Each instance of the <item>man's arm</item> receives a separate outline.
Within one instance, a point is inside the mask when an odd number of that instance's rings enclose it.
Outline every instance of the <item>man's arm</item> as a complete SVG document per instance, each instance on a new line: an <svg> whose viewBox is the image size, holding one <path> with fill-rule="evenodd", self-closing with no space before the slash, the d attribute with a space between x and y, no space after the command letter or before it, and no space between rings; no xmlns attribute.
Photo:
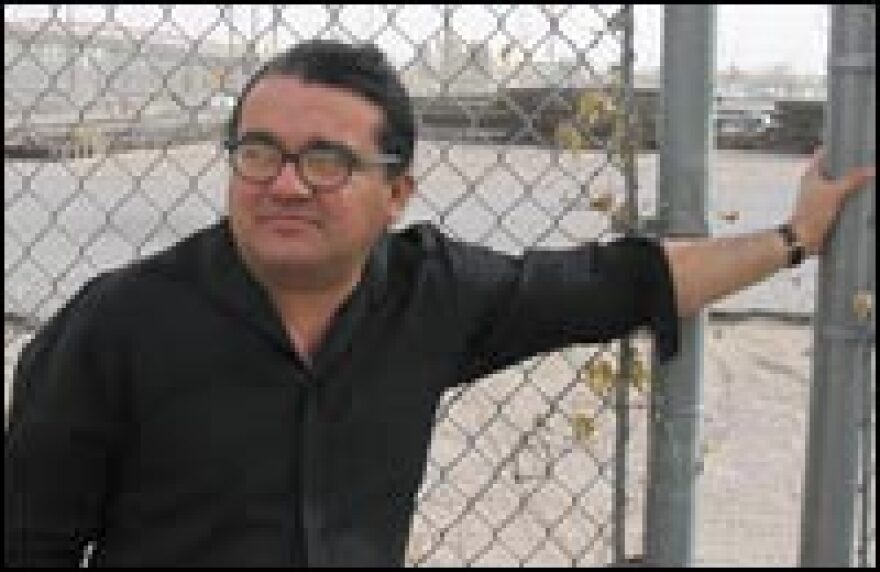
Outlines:
<svg viewBox="0 0 880 572"><path fill-rule="evenodd" d="M89 282L57 315L50 320L24 349L16 368L14 382L16 386L5 442L4 469L4 567L76 567L81 563L85 544L98 537L102 522L111 455L120 434L113 404L120 401L107 381L106 369L115 353L106 340L93 339L92 318L99 314L97 303L106 280L100 277Z"/></svg>
<svg viewBox="0 0 880 572"><path fill-rule="evenodd" d="M775 229L741 236L690 240L667 240L663 243L670 265L674 284L679 316L684 317L691 316L709 303L759 281L787 265L787 248L781 235ZM800 193L790 220L791 225L809 255L820 253L839 211L847 197L874 178L874 167L855 168L839 179L830 181L822 175L823 152L819 150L813 157L801 180Z"/></svg>

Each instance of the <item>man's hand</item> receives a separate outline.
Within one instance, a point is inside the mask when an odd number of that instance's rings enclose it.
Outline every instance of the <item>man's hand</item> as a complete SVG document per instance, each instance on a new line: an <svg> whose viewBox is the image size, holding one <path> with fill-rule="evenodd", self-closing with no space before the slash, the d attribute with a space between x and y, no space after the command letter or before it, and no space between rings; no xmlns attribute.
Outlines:
<svg viewBox="0 0 880 572"><path fill-rule="evenodd" d="M808 166L800 181L800 192L790 222L809 255L819 254L823 248L826 237L832 227L838 213L848 196L861 188L875 176L875 166L853 168L839 179L829 180L824 176L823 164L825 156L824 149L819 148L813 155Z"/></svg>

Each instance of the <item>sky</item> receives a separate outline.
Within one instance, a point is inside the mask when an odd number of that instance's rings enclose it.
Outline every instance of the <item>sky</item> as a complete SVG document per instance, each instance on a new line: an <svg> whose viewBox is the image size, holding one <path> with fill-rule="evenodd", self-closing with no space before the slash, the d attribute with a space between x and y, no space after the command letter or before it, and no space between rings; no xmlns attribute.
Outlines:
<svg viewBox="0 0 880 572"><path fill-rule="evenodd" d="M717 5L716 69L725 70L734 66L744 71L763 70L785 67L797 73L821 75L825 73L829 18L828 5L732 5ZM564 57L571 52L563 43L549 49L540 39L548 30L546 17L533 5L460 5L453 9L453 27L467 41L482 41L494 35L493 41L502 39L494 30L498 14L504 14L505 41L513 41L530 48L538 47L551 57ZM6 21L26 17L45 17L55 10L58 16L81 21L105 20L110 6L116 20L130 25L150 26L162 18L162 8L156 5L59 5L6 5L4 9ZM663 5L637 5L635 9L635 30L636 70L660 67L662 49ZM212 33L219 42L229 37L228 27L216 24L226 18L219 5L173 5L172 17L180 28L193 35L216 27ZM442 5L408 5L401 8L396 20L401 30L417 41L437 31L442 24ZM283 5L286 28L277 36L264 35L268 43L270 36L279 46L292 39L289 29L296 29L306 34L317 32L326 18L325 5ZM557 9L564 14L563 27L575 47L583 47L592 35L579 32L598 28L602 23L588 7L575 5ZM349 28L366 34L384 27L387 10L377 5L344 5L342 17ZM271 14L269 6L255 7L237 5L232 8L232 20L247 35L254 26L259 30L268 28ZM392 32L380 38L395 60L404 61L413 56L411 45Z"/></svg>
<svg viewBox="0 0 880 572"><path fill-rule="evenodd" d="M746 71L768 70L785 65L797 73L813 75L824 75L826 71L827 46L830 27L830 13L827 5L735 5L716 5L716 69L726 70L733 66ZM661 62L663 5L636 6L635 17L635 46L637 57L645 67L658 67Z"/></svg>

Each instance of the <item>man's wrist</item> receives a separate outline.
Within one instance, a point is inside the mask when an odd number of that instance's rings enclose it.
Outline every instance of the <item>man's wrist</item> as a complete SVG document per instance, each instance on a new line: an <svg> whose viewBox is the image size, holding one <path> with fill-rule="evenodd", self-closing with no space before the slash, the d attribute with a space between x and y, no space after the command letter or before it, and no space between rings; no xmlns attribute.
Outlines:
<svg viewBox="0 0 880 572"><path fill-rule="evenodd" d="M803 262L806 257L806 248L791 223L787 222L778 226L775 230L782 237L786 252L786 265L790 268L799 266Z"/></svg>

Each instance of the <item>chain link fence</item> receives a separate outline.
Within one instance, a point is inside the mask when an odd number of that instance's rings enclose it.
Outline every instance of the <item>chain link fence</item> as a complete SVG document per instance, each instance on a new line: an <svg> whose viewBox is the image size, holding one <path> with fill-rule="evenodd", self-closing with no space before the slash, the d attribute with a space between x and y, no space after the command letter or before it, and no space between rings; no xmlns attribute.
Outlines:
<svg viewBox="0 0 880 572"><path fill-rule="evenodd" d="M563 247L607 238L654 214L653 181L637 183L654 175L654 156L635 156L637 150L656 146L657 89L639 89L627 61L632 10L622 5L372 5L148 6L6 6L5 10L4 165L4 277L6 404L10 404L10 376L15 357L26 339L94 274L160 250L223 215L228 167L220 144L222 127L244 82L268 57L294 42L316 37L377 43L397 66L413 96L420 136L414 168L419 187L402 223L431 220L453 236L515 254L531 247ZM410 565L598 565L639 561L642 549L651 347L648 339L632 339L601 346L577 346L539 357L447 395L440 407L425 480L420 491L407 558ZM708 433L715 441L729 427L723 422Z"/></svg>
<svg viewBox="0 0 880 572"><path fill-rule="evenodd" d="M430 219L456 237L516 253L533 246L567 246L605 236L626 197L622 174L622 35L620 6L402 6L315 6L205 7L194 20L184 7L86 7L51 6L32 18L6 7L5 94L5 170L6 314L11 327L33 326L48 318L92 275L162 248L222 215L227 169L218 141L232 101L248 76L273 52L301 39L315 37L375 42L390 55L413 94L421 134L415 168L420 191L404 223ZM617 343L601 348L575 348L541 357L470 388L449 394L443 403L414 522L408 560L413 565L532 564L584 565L610 563L612 538L626 533L635 551L641 535L636 527L622 528L623 516L638 505L620 496L616 510L611 500L616 486L629 497L645 488L639 471L615 476L615 457L628 452L614 449L615 411L611 390L618 366ZM641 389L633 388L632 445L644 446L644 407L641 403L648 365L639 361Z"/></svg>

